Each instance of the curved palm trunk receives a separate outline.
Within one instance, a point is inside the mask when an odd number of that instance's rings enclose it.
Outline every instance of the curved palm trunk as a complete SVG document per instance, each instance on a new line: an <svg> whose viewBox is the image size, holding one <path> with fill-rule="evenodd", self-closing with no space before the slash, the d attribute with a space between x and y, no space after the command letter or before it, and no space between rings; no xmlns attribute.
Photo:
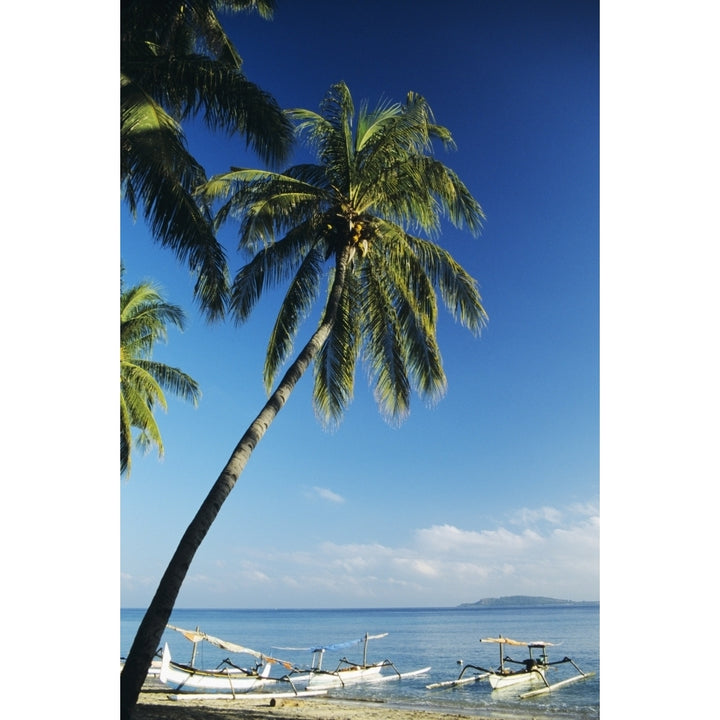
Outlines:
<svg viewBox="0 0 720 720"><path fill-rule="evenodd" d="M290 367L262 410L240 440L223 470L185 532L162 578L138 630L122 671L120 698L122 720L130 720L144 681L186 575L195 554L248 461L252 452L284 405L293 389L325 342L334 324L349 262L354 253L354 248L345 247L337 258L335 277L322 322Z"/></svg>

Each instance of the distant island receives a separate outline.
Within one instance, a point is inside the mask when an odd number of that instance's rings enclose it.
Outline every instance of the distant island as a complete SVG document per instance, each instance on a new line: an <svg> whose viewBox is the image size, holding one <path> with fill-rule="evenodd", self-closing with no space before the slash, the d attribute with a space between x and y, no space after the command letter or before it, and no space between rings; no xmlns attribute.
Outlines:
<svg viewBox="0 0 720 720"><path fill-rule="evenodd" d="M516 595L496 598L485 598L473 603L463 603L456 607L469 609L495 607L519 607L542 606L571 606L594 605L600 604L596 601L574 601L554 598Z"/></svg>

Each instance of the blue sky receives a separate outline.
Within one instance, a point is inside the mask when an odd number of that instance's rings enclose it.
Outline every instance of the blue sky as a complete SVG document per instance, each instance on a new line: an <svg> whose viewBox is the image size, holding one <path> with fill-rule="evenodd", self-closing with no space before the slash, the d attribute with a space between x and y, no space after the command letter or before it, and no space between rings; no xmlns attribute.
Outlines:
<svg viewBox="0 0 720 720"><path fill-rule="evenodd" d="M409 419L398 429L383 422L361 372L354 400L338 430L325 432L313 415L308 378L302 381L256 451L196 556L177 602L178 607L258 607L449 606L489 596L528 594L590 601L599 598L599 33L597 3L570 1L460 2L449 12L437 12L435 3L419 2L409 14L404 3L280 2L273 22L243 16L225 22L244 60L245 74L285 106L316 108L332 82L346 81L356 101L401 100L411 90L425 95L439 122L452 131L458 150L439 157L459 175L483 206L488 221L479 239L448 226L439 240L478 281L490 324L477 339L441 312L438 334L449 384L445 399L431 409L415 397ZM121 484L121 604L128 607L146 606L181 535L242 434L265 402L261 366L276 303L270 297L244 327L206 325L194 308L189 275L170 253L153 243L141 220L133 224L123 209L121 249L128 284L150 278L161 285L168 299L185 307L190 320L184 333L171 332L168 344L157 348L155 358L180 367L199 381L203 396L198 409L174 400L159 420L167 454L161 462L154 453L134 457L132 476ZM190 147L212 175L235 165L261 166L240 141L210 134L197 125L187 125ZM235 251L235 228L229 225L222 234L234 270L243 260Z"/></svg>

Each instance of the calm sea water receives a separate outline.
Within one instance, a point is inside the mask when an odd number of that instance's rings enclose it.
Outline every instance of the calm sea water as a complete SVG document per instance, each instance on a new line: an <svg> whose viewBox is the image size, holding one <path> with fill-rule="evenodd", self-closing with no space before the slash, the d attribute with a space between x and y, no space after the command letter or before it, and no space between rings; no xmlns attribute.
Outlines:
<svg viewBox="0 0 720 720"><path fill-rule="evenodd" d="M371 685L350 687L334 693L344 697L440 711L453 711L490 717L551 718L558 720L585 720L599 718L599 605L582 606L467 609L223 610L195 609L175 609L169 622L182 628L195 629L304 666L311 664L310 652L282 650L278 647L305 647L348 641L369 634L389 633L387 637L369 641L367 662L389 659L402 673L431 665L431 670L425 675ZM594 677L569 685L544 696L520 701L517 690L491 690L486 681L448 689L426 690L427 683L456 679L462 666L457 661L493 668L500 662L497 645L480 643L479 638L503 635L523 641L543 640L559 645L549 649L550 661L570 657L583 671L597 673ZM121 612L121 657L126 656L145 611L124 608ZM181 634L168 629L162 639L169 644L173 658L188 663L193 647ZM202 642L198 647L195 665L212 669L229 656L227 652ZM333 653L325 653L323 669L334 669L340 657L362 662L362 644ZM548 675L553 682L574 673L567 663ZM506 648L506 653L521 661L528 654L523 648ZM235 664L252 665L252 657L234 655L231 659Z"/></svg>

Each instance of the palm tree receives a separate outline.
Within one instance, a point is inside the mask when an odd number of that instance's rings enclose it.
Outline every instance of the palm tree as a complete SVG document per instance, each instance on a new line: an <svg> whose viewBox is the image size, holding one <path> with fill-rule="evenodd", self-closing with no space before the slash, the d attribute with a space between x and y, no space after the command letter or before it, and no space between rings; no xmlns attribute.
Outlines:
<svg viewBox="0 0 720 720"><path fill-rule="evenodd" d="M150 283L142 283L123 290L121 269L120 361L121 367L120 445L121 449L121 474L129 476L131 467L132 428L139 430L135 444L145 451L155 444L161 457L164 452L162 438L154 414L156 406L168 409L163 389L168 390L183 399L190 399L196 406L200 396L200 391L196 381L182 371L151 359L155 342L167 340L167 327L170 323L183 330L186 315L179 306L165 302L156 287Z"/></svg>
<svg viewBox="0 0 720 720"><path fill-rule="evenodd" d="M438 399L445 389L445 377L436 338L437 292L455 318L475 333L487 322L475 282L451 256L434 242L410 233L415 229L436 236L444 214L454 224L479 232L483 211L456 175L431 155L433 138L451 148L453 142L449 130L436 124L424 98L411 93L404 104L380 104L372 113L362 106L353 132L354 106L344 83L331 87L318 113L300 109L290 113L315 147L320 163L295 166L282 173L236 169L210 180L202 190L206 201L225 199L216 219L220 224L236 213L240 218L240 244L256 256L239 271L232 288L232 306L238 322L246 318L266 288L289 280L289 287L271 335L264 373L269 387L292 348L292 339L320 291L323 276L327 271L328 293L319 326L288 368L263 409L248 428L181 539L141 623L121 676L123 717L129 717L191 561L252 453L305 371L315 362L314 403L326 421L337 420L352 397L356 360L367 362L379 405L387 416L400 421L408 410L413 386L425 398Z"/></svg>
<svg viewBox="0 0 720 720"><path fill-rule="evenodd" d="M207 179L200 163L189 153L181 122L202 112L205 123L210 129L242 134L265 162L276 163L287 157L292 139L292 125L273 98L243 76L241 58L217 19L217 12L258 11L264 18L271 18L276 0L121 0L121 190L134 216L140 206L156 240L174 251L196 276L195 295L210 320L223 316L228 287L227 265L224 250L215 237L210 217L197 206L191 191Z"/></svg>

